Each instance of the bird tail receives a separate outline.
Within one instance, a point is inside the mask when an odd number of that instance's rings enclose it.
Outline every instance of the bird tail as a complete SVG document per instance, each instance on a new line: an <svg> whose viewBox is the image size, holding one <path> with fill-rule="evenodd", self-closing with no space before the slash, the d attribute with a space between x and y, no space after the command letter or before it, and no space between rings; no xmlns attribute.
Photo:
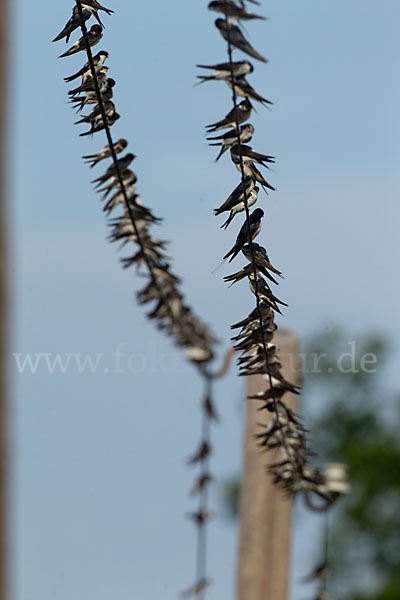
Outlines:
<svg viewBox="0 0 400 600"><path fill-rule="evenodd" d="M228 148L227 146L222 145L221 149L218 155L215 160L216 163L219 159Z"/></svg>
<svg viewBox="0 0 400 600"><path fill-rule="evenodd" d="M64 38L67 34L67 28L65 28L51 41L54 42L59 41Z"/></svg>
<svg viewBox="0 0 400 600"><path fill-rule="evenodd" d="M234 217L234 214L232 210L228 218L222 226L221 224L221 228L227 229L228 226Z"/></svg>

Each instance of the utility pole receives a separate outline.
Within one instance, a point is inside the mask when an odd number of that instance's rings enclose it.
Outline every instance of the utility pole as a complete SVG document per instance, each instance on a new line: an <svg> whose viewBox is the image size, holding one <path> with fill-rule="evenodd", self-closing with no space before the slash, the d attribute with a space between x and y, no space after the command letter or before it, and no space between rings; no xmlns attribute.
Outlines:
<svg viewBox="0 0 400 600"><path fill-rule="evenodd" d="M5 516L6 506L6 422L7 419L5 394L6 394L5 372L6 314L6 300L5 277L6 276L4 211L5 183L5 146L6 142L5 129L5 118L6 98L5 94L6 84L6 48L7 42L6 38L7 24L7 0L0 0L0 137L0 257L0 600L6 600L6 570L7 566L6 553L6 520Z"/></svg>
<svg viewBox="0 0 400 600"><path fill-rule="evenodd" d="M253 436L260 431L257 423L264 420L265 410L262 414L256 410L260 405L258 401L248 400L247 407L244 447L243 473L240 500L240 534L237 573L237 600L287 600L290 548L291 512L291 501L272 483L272 479L266 471L267 464L274 461L273 453L261 453ZM298 361L298 344L296 336L291 332L282 330L277 333L275 340L280 349L279 356L283 366L282 373L285 378L294 383L299 382ZM249 396L265 389L266 381L260 376L252 376L248 378L247 390ZM284 401L292 409L295 405L295 398L293 394L287 394Z"/></svg>

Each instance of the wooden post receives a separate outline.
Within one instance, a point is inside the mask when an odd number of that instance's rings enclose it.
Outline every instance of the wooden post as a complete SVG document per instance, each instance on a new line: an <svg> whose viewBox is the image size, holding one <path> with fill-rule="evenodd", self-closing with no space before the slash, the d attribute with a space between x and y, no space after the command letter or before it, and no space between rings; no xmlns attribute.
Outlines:
<svg viewBox="0 0 400 600"><path fill-rule="evenodd" d="M6 81L6 60L7 0L0 0L0 261L0 600L6 600L6 553L5 549L6 531L5 520L6 500L6 447L5 434L6 430L5 369L6 316L5 318L6 304L5 277L6 268L4 230L4 182L6 169L4 164L6 139L5 132L5 109L6 101L5 97Z"/></svg>
<svg viewBox="0 0 400 600"><path fill-rule="evenodd" d="M261 453L253 436L261 431L256 422L266 422L266 411L256 412L261 403L248 399L244 445L244 457L242 483L240 502L240 533L237 575L237 600L286 600L288 589L288 579L290 548L291 501L285 498L280 490L273 485L272 479L266 471L266 465L276 459L272 453ZM277 332L276 343L280 349L279 356L283 366L282 371L285 378L294 383L299 382L298 361L298 343L295 334L284 330ZM248 377L248 394L253 394L266 388L266 381L260 376ZM286 394L284 398L289 407L294 408L295 399L293 394Z"/></svg>

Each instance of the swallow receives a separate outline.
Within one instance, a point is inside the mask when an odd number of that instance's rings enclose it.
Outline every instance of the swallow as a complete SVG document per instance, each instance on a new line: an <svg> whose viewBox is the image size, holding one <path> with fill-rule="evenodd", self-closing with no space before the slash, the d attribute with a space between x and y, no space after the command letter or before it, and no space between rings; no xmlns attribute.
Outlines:
<svg viewBox="0 0 400 600"><path fill-rule="evenodd" d="M92 90L87 90L84 96L76 96L72 98L70 102L74 104L74 108L79 112L83 109L85 105L98 103L98 98L97 93L94 89ZM99 82L99 89L102 100L105 103L113 98L113 88L115 85L115 81L111 78L107 78L109 79L104 79Z"/></svg>
<svg viewBox="0 0 400 600"><path fill-rule="evenodd" d="M80 19L78 10L76 5L74 6L71 17L68 21L63 29L52 41L53 42L59 41L65 37L67 44L73 31L80 27ZM90 7L84 7L83 10L83 17L85 22L93 15L99 20L96 10Z"/></svg>
<svg viewBox="0 0 400 600"><path fill-rule="evenodd" d="M211 475L207 473L203 473L194 483L190 492L190 495L193 495L204 489L205 486L209 484L212 480L213 479Z"/></svg>
<svg viewBox="0 0 400 600"><path fill-rule="evenodd" d="M228 218L221 227L222 228L226 229L229 225L233 219L235 215L245 210L244 196L242 196L242 201L236 204L231 210L230 214ZM248 208L254 205L257 201L258 197L259 187L255 186L251 192L247 195L246 193L246 200Z"/></svg>
<svg viewBox="0 0 400 600"><path fill-rule="evenodd" d="M90 47L95 45L103 38L102 27L97 24L92 26L88 33L88 39ZM74 54L86 49L85 40L83 36L72 45L69 49L57 58L66 57Z"/></svg>
<svg viewBox="0 0 400 600"><path fill-rule="evenodd" d="M200 580L197 583L181 593L181 597L184 598L188 598L202 594L205 590L206 588L210 586L210 581L204 578Z"/></svg>
<svg viewBox="0 0 400 600"><path fill-rule="evenodd" d="M74 89L68 91L68 96L77 96L80 94L87 92L95 92L95 87L94 82L90 70L86 73L85 73L82 79L81 85ZM116 81L111 78L106 78L105 76L108 70L108 67L103 67L97 73L97 79L99 84L100 92L104 91L105 86L109 87L113 87Z"/></svg>
<svg viewBox="0 0 400 600"><path fill-rule="evenodd" d="M108 168L104 174L93 180L91 183L96 184L96 187L100 187L109 179L116 175L117 175L117 170L121 173L125 171L136 157L133 153L128 153L123 157L117 160L117 164L113 164Z"/></svg>
<svg viewBox="0 0 400 600"><path fill-rule="evenodd" d="M75 96L86 91L93 91L94 87L93 78L89 68L82 76L82 80L80 86L68 92L69 96ZM107 66L103 66L96 72L96 76L99 84L106 78L107 73L109 69Z"/></svg>
<svg viewBox="0 0 400 600"><path fill-rule="evenodd" d="M226 82L231 89L234 89L236 96L251 98L251 99L260 102L264 106L273 105L273 103L256 92L254 88L250 85L244 77L240 77L239 79L234 79L232 87L232 80L229 78L225 79Z"/></svg>
<svg viewBox="0 0 400 600"><path fill-rule="evenodd" d="M119 179L116 175L111 179L110 183L102 188L99 188L95 191L99 192L104 192L101 200L104 201L114 188L118 187L119 192ZM126 169L122 174L121 172L121 177L123 181L125 187L137 183L137 177L135 173L129 169Z"/></svg>
<svg viewBox="0 0 400 600"><path fill-rule="evenodd" d="M245 176L251 177L260 183L266 193L267 193L265 187L275 192L275 187L271 186L254 164L253 162L247 163L243 162L243 171ZM239 156L231 153L231 157L233 162L240 173L242 172L242 164Z"/></svg>
<svg viewBox="0 0 400 600"><path fill-rule="evenodd" d="M88 123L97 121L102 118L101 110L103 105L106 116L115 112L115 106L113 102L109 101L102 104L104 105L97 104L91 112L87 115L82 117L81 119L74 123L75 124Z"/></svg>
<svg viewBox="0 0 400 600"><path fill-rule="evenodd" d="M230 18L236 18L242 20L248 20L257 19L266 20L266 18L246 11L244 5L240 6L236 5L232 0L221 0L217 1L213 1L209 3L208 8L210 10L222 13Z"/></svg>
<svg viewBox="0 0 400 600"><path fill-rule="evenodd" d="M201 525L205 523L211 516L210 512L206 510L200 510L197 512L192 512L187 514L187 516L198 524Z"/></svg>
<svg viewBox="0 0 400 600"><path fill-rule="evenodd" d="M248 264L243 268L239 271L231 275L224 277L224 281L229 282L233 282L232 285L245 277L248 277L254 270L253 264ZM277 285L280 283L274 279L265 268L257 265L257 269L265 276L271 281Z"/></svg>
<svg viewBox="0 0 400 600"><path fill-rule="evenodd" d="M235 164L239 163L241 159L245 165L249 165L255 162L259 163L264 167L269 168L268 163L275 163L275 157L268 155L263 154L255 152L250 146L243 144L240 145L240 149L238 144L233 144L230 150L232 159Z"/></svg>
<svg viewBox="0 0 400 600"><path fill-rule="evenodd" d="M252 106L250 101L247 98L241 102L226 115L225 118L213 124L207 125L207 133L212 133L221 129L236 126L236 121L240 124L248 120L251 114Z"/></svg>
<svg viewBox="0 0 400 600"><path fill-rule="evenodd" d="M221 149L215 161L216 163L222 155L226 150L233 145L238 143L238 138L236 128L233 128L224 134L217 136L211 136L206 139L214 142L209 144L211 146L216 146L221 145ZM239 129L239 140L241 144L251 141L253 135L255 130L253 124L247 123L249 124L242 125ZM214 140L221 140L215 143Z"/></svg>
<svg viewBox="0 0 400 600"><path fill-rule="evenodd" d="M253 72L254 68L252 64L246 60L245 61L229 62L212 65L196 65L197 67L207 69L213 70L213 74L206 76L200 75L196 77L201 80L199 83L212 80L226 80L231 79L233 74L233 78L240 78ZM232 64L232 70L230 69Z"/></svg>
<svg viewBox="0 0 400 600"><path fill-rule="evenodd" d="M103 211L110 214L115 207L125 202L125 198L123 193L118 189L111 198L107 202L103 208ZM133 200L137 203L139 196L135 194L136 188L136 182L128 184L128 185L124 183L124 187L126 195L129 200Z"/></svg>
<svg viewBox="0 0 400 600"><path fill-rule="evenodd" d="M238 204L244 201L243 188L243 182L240 182L227 199L220 207L214 210L215 216L217 216L223 212L228 211L232 209ZM254 189L255 183L254 179L250 177L245 177L245 186L246 196L248 196L252 191Z"/></svg>
<svg viewBox="0 0 400 600"><path fill-rule="evenodd" d="M203 409L208 418L217 422L219 421L219 419L214 406L212 400L209 396L206 396L203 401L202 404Z"/></svg>
<svg viewBox="0 0 400 600"><path fill-rule="evenodd" d="M101 150L95 154L88 155L82 156L86 163L90 164L91 169L92 168L99 163L99 162L112 156L112 153L109 145L107 145ZM116 155L120 154L127 146L129 142L125 139L122 138L113 144L113 148Z"/></svg>
<svg viewBox="0 0 400 600"><path fill-rule="evenodd" d="M253 254L256 263L259 268L263 268L272 272L280 277L284 279L283 274L270 263L269 257L267 252L265 248L254 242L252 245ZM248 261L251 262L252 260L250 245L247 245L242 248L242 252Z"/></svg>
<svg viewBox="0 0 400 600"><path fill-rule="evenodd" d="M105 125L100 114L99 116L100 117L93 122L90 130L86 132L80 134L80 137L91 135L105 129ZM106 115L107 124L110 128L120 117L120 115L114 111L110 115Z"/></svg>
<svg viewBox="0 0 400 600"><path fill-rule="evenodd" d="M246 219L241 228L238 235L235 243L231 250L223 257L224 260L230 257L229 262L231 262L237 255L245 244L251 241L260 233L261 229L261 220L264 215L264 211L258 208L250 215L249 222L249 227Z"/></svg>
<svg viewBox="0 0 400 600"><path fill-rule="evenodd" d="M252 293L269 304L274 310L281 314L282 314L278 306L280 304L287 307L288 305L282 301L277 298L272 292L268 284L265 280L261 275L257 274L257 278L254 277L254 273L250 273L248 277L249 279L249 286Z"/></svg>
<svg viewBox="0 0 400 600"><path fill-rule="evenodd" d="M245 38L238 26L228 23L223 19L218 19L214 22L216 26L219 30L224 39L233 46L241 50L247 54L260 61L265 63L268 61L262 55L257 52Z"/></svg>
<svg viewBox="0 0 400 600"><path fill-rule="evenodd" d="M109 15L113 14L115 12L114 11L103 6L96 0L82 0L82 4L91 7L95 8L96 10L100 10L105 12Z"/></svg>
<svg viewBox="0 0 400 600"><path fill-rule="evenodd" d="M99 51L93 58L94 67L96 72L100 71L102 68L106 59L109 57L109 53L106 51ZM84 66L77 72L73 75L63 79L68 83L81 76L84 76L86 72L91 73L90 66L89 62L86 62Z"/></svg>
<svg viewBox="0 0 400 600"><path fill-rule="evenodd" d="M324 580L330 577L331 571L330 564L326 561L324 561L316 567L310 574L302 579L303 582L309 582L317 580Z"/></svg>
<svg viewBox="0 0 400 600"><path fill-rule="evenodd" d="M210 453L211 452L211 448L208 442L203 442L198 450L188 459L187 464L194 464L197 462L203 461Z"/></svg>

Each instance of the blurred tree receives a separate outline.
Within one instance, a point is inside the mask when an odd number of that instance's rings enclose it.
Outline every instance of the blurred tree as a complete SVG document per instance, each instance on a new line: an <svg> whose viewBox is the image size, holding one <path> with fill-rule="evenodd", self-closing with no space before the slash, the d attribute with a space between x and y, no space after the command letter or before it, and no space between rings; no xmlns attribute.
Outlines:
<svg viewBox="0 0 400 600"><path fill-rule="evenodd" d="M312 337L308 342L303 357L304 382L303 405L300 410L310 428L318 461L339 461L348 464L352 490L348 497L341 501L330 522L330 559L333 571L328 585L334 598L358 600L400 600L400 440L398 433L400 422L400 393L388 388L386 375L388 350L386 342L379 336L365 336L355 342L344 342L349 336L336 328ZM233 517L237 516L239 482L233 478L224 485L223 500L227 513Z"/></svg>

